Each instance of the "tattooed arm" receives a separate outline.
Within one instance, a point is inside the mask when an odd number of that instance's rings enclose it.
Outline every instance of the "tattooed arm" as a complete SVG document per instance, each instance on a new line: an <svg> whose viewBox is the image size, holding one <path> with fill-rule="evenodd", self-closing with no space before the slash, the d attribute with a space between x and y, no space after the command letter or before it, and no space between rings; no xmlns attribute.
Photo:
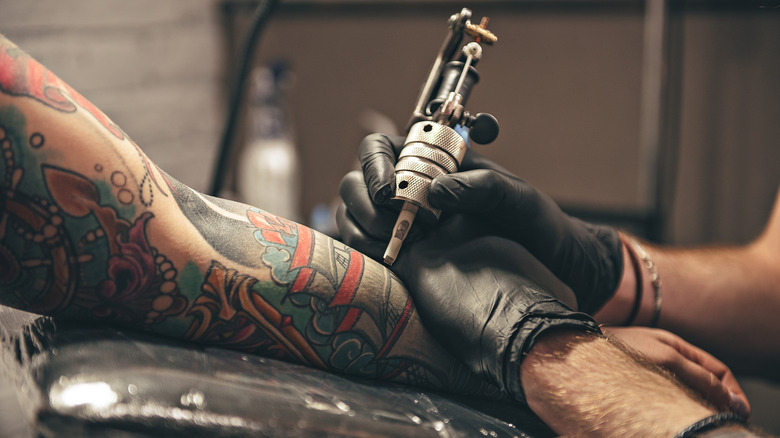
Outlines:
<svg viewBox="0 0 780 438"><path fill-rule="evenodd" d="M0 180L0 303L40 314L112 323L197 342L236 349L354 375L391 380L464 393L497 396L497 390L472 375L433 340L423 328L408 293L391 272L348 247L300 225L258 209L196 193L158 169L126 134L90 103L0 35ZM633 424L638 428L672 409L680 411L667 425L675 430L711 411L676 390L659 401L666 410L643 410L642 392L617 391L639 375L636 363L602 346L603 339L578 341L565 332L559 337L554 333L536 344L521 368L529 405L557 431L611 436ZM672 383L652 375L647 380L662 393ZM615 380L610 367L602 365L615 361L628 371ZM644 413L648 422L638 423L633 414ZM611 402L605 415L594 414L605 409L602 399ZM665 402L683 399L683 406ZM621 401L632 401L633 410Z"/></svg>
<svg viewBox="0 0 780 438"><path fill-rule="evenodd" d="M0 35L0 177L3 186L0 195L0 303L39 314L112 323L206 344L231 348L354 375L391 380L459 392L495 395L497 390L472 376L431 338L423 328L408 293L396 277L382 266L344 245L306 227L252 207L199 194L158 169L117 125L79 94Z"/></svg>

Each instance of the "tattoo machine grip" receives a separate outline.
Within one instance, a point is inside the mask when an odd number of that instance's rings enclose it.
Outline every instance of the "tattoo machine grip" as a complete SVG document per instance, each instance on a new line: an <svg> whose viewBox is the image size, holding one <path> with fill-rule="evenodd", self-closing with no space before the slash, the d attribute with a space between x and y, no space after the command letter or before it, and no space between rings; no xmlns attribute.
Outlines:
<svg viewBox="0 0 780 438"><path fill-rule="evenodd" d="M450 17L448 34L418 98L404 145L395 167L395 199L404 202L383 258L385 264L392 265L395 261L405 238L419 211L423 222L436 223L441 212L430 205L428 195L432 180L437 176L457 172L468 147L468 137L481 144L490 143L498 134L498 124L493 116L483 113L472 115L463 108L473 85L479 81L479 75L473 66L482 57L482 46L478 43L491 44L497 41L497 37L485 28L488 21L485 17L478 26L470 23L471 11L465 8L461 12ZM470 35L477 40L462 47L461 60L445 62L453 57L464 35Z"/></svg>
<svg viewBox="0 0 780 438"><path fill-rule="evenodd" d="M410 129L395 168L395 199L404 201L404 205L394 228L392 236L384 255L384 261L388 266L393 264L411 225L420 210L425 217L426 222L438 221L441 211L429 205L428 194L432 180L437 176L457 172L467 150L467 142L456 130L444 125L428 121L415 123Z"/></svg>

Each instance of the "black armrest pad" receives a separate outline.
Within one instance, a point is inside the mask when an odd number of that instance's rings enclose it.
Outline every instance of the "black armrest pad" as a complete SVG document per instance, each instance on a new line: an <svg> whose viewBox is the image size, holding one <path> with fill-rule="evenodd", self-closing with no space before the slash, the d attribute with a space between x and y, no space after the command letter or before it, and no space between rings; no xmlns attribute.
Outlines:
<svg viewBox="0 0 780 438"><path fill-rule="evenodd" d="M22 328L18 335L3 337L4 355L15 355L14 380L24 386L22 404L34 424L35 432L46 437L112 436L217 437L250 436L446 436L450 437L509 436L547 435L547 430L530 416L512 411L512 423L527 426L527 431L477 410L467 401L403 386L358 380L298 365L107 327L58 322L41 318ZM486 401L473 402L484 409Z"/></svg>

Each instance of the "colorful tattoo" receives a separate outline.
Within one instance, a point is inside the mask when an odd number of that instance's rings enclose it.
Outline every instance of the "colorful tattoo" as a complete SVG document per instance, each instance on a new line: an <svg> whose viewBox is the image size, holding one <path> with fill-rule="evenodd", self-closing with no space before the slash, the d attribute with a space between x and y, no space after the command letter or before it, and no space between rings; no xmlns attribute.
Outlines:
<svg viewBox="0 0 780 438"><path fill-rule="evenodd" d="M462 366L452 361L436 364L410 346L423 341L439 357L447 357L423 332L409 296L394 275L352 249L306 227L258 209L201 195L167 175L161 174L185 215L217 252L236 265L213 259L202 274L195 266L186 276L150 243L146 228L156 219L150 211L137 212L140 201L128 170L92 166L96 179L40 161L52 145L42 132L27 133L22 113L12 108L0 108L0 144L4 159L2 174L6 189L0 198L0 287L4 304L43 314L111 322L229 348L359 376L387 379L429 387L496 395L495 390L472 378ZM264 274L263 280L246 274L241 267Z"/></svg>
<svg viewBox="0 0 780 438"><path fill-rule="evenodd" d="M185 337L189 339L361 376L401 380L423 385L449 386L445 376L436 375L417 358L397 354L393 349L415 313L411 300L396 277L387 269L365 269L366 259L362 254L307 227L258 209L196 193L170 176L165 176L182 211L216 252L246 267L267 267L271 281L259 281L213 260L205 276L201 296L195 299L188 315L196 318Z"/></svg>
<svg viewBox="0 0 780 438"><path fill-rule="evenodd" d="M131 221L120 217L120 209L129 217L134 216L132 191L127 188L127 178L122 171L113 171L101 188L82 175L47 164L37 164L38 156L31 151L45 152L47 144L43 135L37 132L26 136L22 114L10 108L5 108L0 126L0 145L4 159L3 173L6 189L0 197L0 255L3 268L0 272L0 285L3 289L6 304L33 312L50 315L74 315L74 304L80 315L142 327L148 326L185 310L187 302L179 293L176 281L176 270L168 259L149 244L145 229L153 215L148 212ZM101 173L102 167L97 165L95 170ZM16 120L16 125L6 122Z"/></svg>
<svg viewBox="0 0 780 438"><path fill-rule="evenodd" d="M189 313L197 318L187 335L188 339L224 346L290 361L309 364L322 368L327 368L317 354L311 347L304 336L292 323L292 316L280 313L261 293L263 288L258 284L258 280L228 268L216 261L212 261L203 286L204 294L195 301Z"/></svg>
<svg viewBox="0 0 780 438"><path fill-rule="evenodd" d="M119 139L125 139L124 132L94 105L15 45L0 35L0 63L3 67L0 71L0 91L10 95L30 97L54 109L65 112L75 112L78 105L89 113L112 134Z"/></svg>
<svg viewBox="0 0 780 438"><path fill-rule="evenodd" d="M299 224L249 206L199 194L158 169L131 139L89 102L0 35L0 93L42 103L0 107L0 181L0 303L45 315L110 322L207 344L221 346L358 376L387 379L447 390L495 396L498 390L473 377L425 333L408 293L394 274L351 248ZM95 163L66 168L61 156L79 152L78 140L62 129L47 133L38 117L71 116L74 124L91 124L93 119L109 131L106 151L81 158ZM185 220L181 237L196 229L203 241L179 243L178 236L156 237L176 228L159 222L158 216L171 220L170 202L153 203L156 193L174 200ZM24 110L35 112L35 127L29 127ZM141 165L130 166L126 161L137 157ZM90 115L80 120L78 108L84 109ZM189 245L197 250L180 251Z"/></svg>
<svg viewBox="0 0 780 438"><path fill-rule="evenodd" d="M255 229L246 218L246 206L218 198L200 194L163 172L162 174L180 209L205 240L215 251L229 260L247 267L255 268L262 266L260 259L262 253L258 251L262 249L257 246L237 245L236 242L246 242L251 240Z"/></svg>

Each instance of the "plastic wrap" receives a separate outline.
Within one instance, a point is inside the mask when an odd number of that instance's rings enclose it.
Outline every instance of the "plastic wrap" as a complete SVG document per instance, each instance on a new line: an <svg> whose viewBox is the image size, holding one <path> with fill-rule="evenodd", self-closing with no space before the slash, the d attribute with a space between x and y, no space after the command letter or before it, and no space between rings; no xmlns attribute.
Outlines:
<svg viewBox="0 0 780 438"><path fill-rule="evenodd" d="M310 368L219 349L204 348L191 344L105 327L56 322L41 318L20 327L11 327L4 321L3 349L4 367L17 387L20 403L35 434L45 437L178 437L288 436L295 437L481 437L519 437L546 434L533 419L516 413L525 430L480 411L492 408L483 401L455 400L446 396L409 387L357 380ZM0 318L7 319L7 310Z"/></svg>

